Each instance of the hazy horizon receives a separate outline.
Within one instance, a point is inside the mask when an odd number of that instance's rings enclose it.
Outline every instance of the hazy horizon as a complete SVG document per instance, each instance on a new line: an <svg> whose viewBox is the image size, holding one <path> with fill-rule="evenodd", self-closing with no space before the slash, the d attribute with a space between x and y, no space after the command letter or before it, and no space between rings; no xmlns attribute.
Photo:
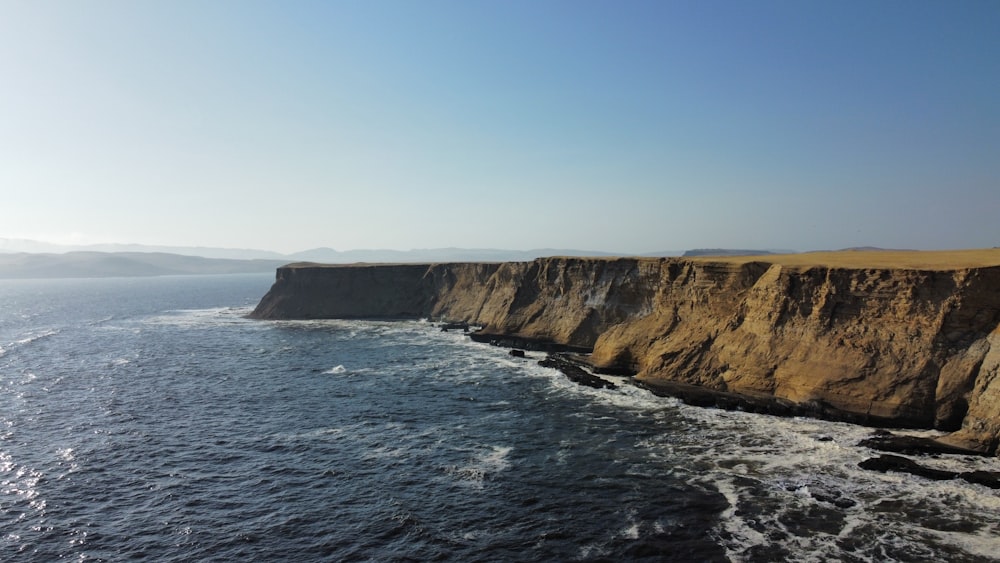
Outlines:
<svg viewBox="0 0 1000 563"><path fill-rule="evenodd" d="M0 24L0 70L8 86L0 91L0 237L76 245L111 244L257 249L289 254L311 249L576 249L633 254L697 248L832 249L865 246L924 249L992 248L1000 244L1000 105L995 94L1000 75L1000 4L993 2L738 2L454 1L294 2L245 1L138 3L115 0L27 2L1 1L5 12Z"/></svg>
<svg viewBox="0 0 1000 563"><path fill-rule="evenodd" d="M624 256L637 256L649 254L677 255L692 251L739 251L754 250L776 253L802 253L853 250L890 250L903 251L968 250L1000 248L1000 244L987 247L934 249L916 248L893 248L864 245L853 247L825 248L801 248L785 247L749 248L736 245L716 246L695 246L688 248L662 248L657 250L640 252L627 249L612 251L583 248L561 248L545 247L523 248L473 247L454 246L427 248L418 247L402 248L334 248L327 246L304 248L290 252L281 252L266 248L232 247L219 247L208 245L151 245L127 242L81 243L62 243L32 239L19 239L0 237L0 253L58 253L78 251L111 252L169 252L183 254L187 251L210 251L203 254L192 252L186 254L212 256L217 255L219 251L238 253L244 252L261 255L272 254L276 257L292 257L311 253L328 251L341 254L364 253L423 253L443 251L464 251L511 253L529 253L537 251L564 251L583 252L592 251L596 253Z"/></svg>

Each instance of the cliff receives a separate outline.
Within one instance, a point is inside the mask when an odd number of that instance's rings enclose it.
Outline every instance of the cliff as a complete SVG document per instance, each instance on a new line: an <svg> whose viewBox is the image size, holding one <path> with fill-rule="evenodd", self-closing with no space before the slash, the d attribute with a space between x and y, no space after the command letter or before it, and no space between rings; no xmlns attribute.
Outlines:
<svg viewBox="0 0 1000 563"><path fill-rule="evenodd" d="M942 441L983 452L995 453L1000 428L1000 251L939 253L821 253L810 255L716 258L548 258L522 263L485 263L327 266L295 263L278 269L276 282L251 315L256 318L429 318L483 324L482 335L520 338L593 350L588 360L595 369L636 374L636 380L651 387L682 384L749 397L770 397L816 410L848 413L858 420L897 426L933 427L954 432Z"/></svg>

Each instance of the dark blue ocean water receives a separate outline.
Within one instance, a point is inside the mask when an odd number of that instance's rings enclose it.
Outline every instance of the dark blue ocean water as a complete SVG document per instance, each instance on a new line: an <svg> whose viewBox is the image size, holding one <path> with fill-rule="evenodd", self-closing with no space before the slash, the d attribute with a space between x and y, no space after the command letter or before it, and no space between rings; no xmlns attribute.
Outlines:
<svg viewBox="0 0 1000 563"><path fill-rule="evenodd" d="M1000 493L977 485L861 471L856 463L875 454L855 444L872 430L843 424L692 408L629 386L600 391L574 385L557 372L489 346L471 343L459 332L441 332L432 323L343 321L263 322L244 318L271 283L271 275L0 282L0 557L10 561L246 561L547 561L596 560L991 561L1000 556ZM943 468L1000 469L995 459L941 458L922 462Z"/></svg>

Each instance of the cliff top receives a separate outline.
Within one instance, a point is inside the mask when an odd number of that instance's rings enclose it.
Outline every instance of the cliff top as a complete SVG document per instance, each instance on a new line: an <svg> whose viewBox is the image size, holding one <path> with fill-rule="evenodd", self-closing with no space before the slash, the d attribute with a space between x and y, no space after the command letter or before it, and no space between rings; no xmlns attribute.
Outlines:
<svg viewBox="0 0 1000 563"><path fill-rule="evenodd" d="M1000 248L937 251L895 250L859 250L827 251L778 255L742 256L694 258L686 258L695 261L736 263L741 264L754 261L778 264L791 267L825 267L861 269L874 268L938 270L953 270L979 267L1000 266Z"/></svg>
<svg viewBox="0 0 1000 563"><path fill-rule="evenodd" d="M856 250L824 251L790 254L688 257L678 258L636 258L649 261L670 260L716 263L744 264L750 262L762 262L796 268L823 267L835 268L866 269L882 268L891 269L950 270L984 267L1000 266L1000 247L989 249L974 249L935 251L903 250ZM298 262L283 266L287 268L324 268L382 266L418 266L418 263L375 263L325 264L310 262ZM602 256L590 258L572 257L570 258L602 261L612 261L620 258Z"/></svg>

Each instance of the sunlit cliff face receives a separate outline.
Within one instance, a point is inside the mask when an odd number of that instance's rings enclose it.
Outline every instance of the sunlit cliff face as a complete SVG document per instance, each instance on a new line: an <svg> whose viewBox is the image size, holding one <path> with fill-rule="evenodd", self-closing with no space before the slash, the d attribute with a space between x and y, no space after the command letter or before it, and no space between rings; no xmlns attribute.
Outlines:
<svg viewBox="0 0 1000 563"><path fill-rule="evenodd" d="M549 258L524 263L291 267L280 268L275 285L252 314L258 318L422 317L465 321L483 325L485 333L529 338L594 349L589 361L596 367L634 371L641 381L677 381L736 393L763 394L799 402L814 402L896 424L958 430L950 439L974 448L993 451L1000 428L1000 386L992 384L1000 368L1000 292L1000 267L915 269L784 265L759 261Z"/></svg>

